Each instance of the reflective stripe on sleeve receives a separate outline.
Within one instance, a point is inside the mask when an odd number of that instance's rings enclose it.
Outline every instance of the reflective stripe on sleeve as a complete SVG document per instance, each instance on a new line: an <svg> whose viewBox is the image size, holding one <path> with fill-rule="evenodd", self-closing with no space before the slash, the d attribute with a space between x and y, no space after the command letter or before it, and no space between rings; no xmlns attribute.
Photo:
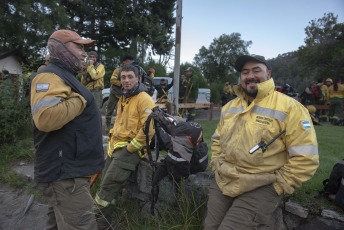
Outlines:
<svg viewBox="0 0 344 230"><path fill-rule="evenodd" d="M131 142L132 145L139 150L140 149L142 148L142 144L140 143L134 138Z"/></svg>
<svg viewBox="0 0 344 230"><path fill-rule="evenodd" d="M306 145L302 146L293 146L288 148L289 158L299 155L309 154L314 155L318 155L318 147L313 145Z"/></svg>
<svg viewBox="0 0 344 230"><path fill-rule="evenodd" d="M140 158L144 158L144 155L142 155L141 151L138 151L138 153L140 157Z"/></svg>
<svg viewBox="0 0 344 230"><path fill-rule="evenodd" d="M32 115L33 115L39 111L41 109L45 107L55 106L56 105L62 102L62 98L58 97L51 97L49 98L44 98L40 100L31 107L31 111Z"/></svg>
<svg viewBox="0 0 344 230"><path fill-rule="evenodd" d="M122 148L130 144L127 142L118 142L114 145L113 146L113 150L115 150L119 148ZM112 152L110 152L110 147L108 151L108 155L111 159L112 155Z"/></svg>
<svg viewBox="0 0 344 230"><path fill-rule="evenodd" d="M97 195L99 194L96 194L95 199L96 203L104 207L110 206L108 205L111 203L104 200L100 199L101 198Z"/></svg>

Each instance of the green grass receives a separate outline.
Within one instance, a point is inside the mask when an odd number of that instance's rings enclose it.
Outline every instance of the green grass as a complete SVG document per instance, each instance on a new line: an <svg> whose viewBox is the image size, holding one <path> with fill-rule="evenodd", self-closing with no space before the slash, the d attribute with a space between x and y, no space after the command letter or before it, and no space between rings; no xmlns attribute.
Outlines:
<svg viewBox="0 0 344 230"><path fill-rule="evenodd" d="M315 127L317 137L319 149L319 159L320 165L312 179L302 184L302 187L298 189L291 195L284 196L286 199L290 199L295 201L301 204L304 208L309 208L310 212L315 213L315 214L320 213L322 209L331 209L343 214L343 210L342 210L328 201L324 198L314 198L323 187L323 180L329 177L330 174L335 163L336 163L344 157L343 152L344 128L343 126L340 127L327 124L323 124Z"/></svg>
<svg viewBox="0 0 344 230"><path fill-rule="evenodd" d="M118 203L118 205L114 211L114 225L122 229L201 229L205 213L206 202L202 203L195 209L193 204L200 201L187 199L185 194L181 193L176 198L178 202L176 206L162 207L158 213L153 217L149 215L149 207L150 203L143 204L131 199L124 194ZM286 195L284 199L290 199L299 203L304 207L309 209L311 213L318 214L324 208L333 210L343 214L342 210L331 203L324 198L314 198L322 188L322 181L329 177L331 171L334 164L343 158L342 144L344 136L344 127L333 126L325 124L315 127L319 146L320 166L313 178L305 183L291 195ZM15 146L5 145L0 147L0 182L5 183L17 187L25 187L30 188L27 181L10 170L10 166L15 162L21 160L33 161L32 141L32 137L18 142ZM208 145L210 155L211 138L219 121L202 121L198 121L202 125L204 132L204 140ZM94 196L100 185L101 175L91 190L92 195Z"/></svg>
<svg viewBox="0 0 344 230"><path fill-rule="evenodd" d="M28 138L19 141L14 145L10 145L6 144L0 147L0 182L9 184L10 186L17 187L22 187L27 185L27 180L17 174L11 170L11 166L12 166L14 162L21 160L32 162L34 157L33 148L33 143L32 138Z"/></svg>

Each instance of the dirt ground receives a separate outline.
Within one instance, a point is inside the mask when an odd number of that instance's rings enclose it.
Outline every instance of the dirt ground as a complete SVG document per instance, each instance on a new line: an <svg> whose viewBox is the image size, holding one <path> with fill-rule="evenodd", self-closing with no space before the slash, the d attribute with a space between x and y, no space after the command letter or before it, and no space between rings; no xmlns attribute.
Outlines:
<svg viewBox="0 0 344 230"><path fill-rule="evenodd" d="M21 189L15 189L10 187L5 184L0 184L0 230L43 230L47 219L46 212L47 214L47 205L38 202L36 198L34 199L32 204L29 210L23 215L31 195Z"/></svg>
<svg viewBox="0 0 344 230"><path fill-rule="evenodd" d="M48 208L47 204L40 202L40 197L35 197L32 204L27 212L23 215L32 194L28 194L24 189L16 189L9 186L5 184L0 184L0 230L43 230L45 226L47 219L46 213ZM13 170L22 175L30 180L34 179L33 178L33 163L23 162L19 162L13 166ZM196 111L196 120L209 120L210 112L209 110L200 109ZM220 115L220 111L213 111L213 120L219 120ZM104 133L105 128L103 126L103 131ZM104 115L103 120L104 122Z"/></svg>

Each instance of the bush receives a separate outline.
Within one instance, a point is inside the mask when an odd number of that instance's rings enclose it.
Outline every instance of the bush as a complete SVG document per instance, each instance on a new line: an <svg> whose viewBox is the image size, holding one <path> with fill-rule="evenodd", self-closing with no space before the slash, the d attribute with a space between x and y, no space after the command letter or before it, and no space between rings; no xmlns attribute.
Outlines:
<svg viewBox="0 0 344 230"><path fill-rule="evenodd" d="M220 83L222 84L214 84L210 86L211 92L211 102L215 104L221 104L221 95L223 91L224 84Z"/></svg>
<svg viewBox="0 0 344 230"><path fill-rule="evenodd" d="M19 90L16 84L7 80L2 82L0 86L0 121L1 119L0 128L0 146L6 143L13 143L17 141L18 137L22 136L24 130L26 130L24 133L27 135L28 133L26 128L29 126L30 120L29 100L28 96L25 96L24 90Z"/></svg>

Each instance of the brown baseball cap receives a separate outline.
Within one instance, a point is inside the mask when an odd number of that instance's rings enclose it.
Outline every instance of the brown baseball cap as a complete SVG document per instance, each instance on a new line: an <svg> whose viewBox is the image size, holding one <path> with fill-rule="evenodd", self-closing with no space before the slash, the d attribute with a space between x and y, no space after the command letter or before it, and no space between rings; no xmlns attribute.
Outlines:
<svg viewBox="0 0 344 230"><path fill-rule="evenodd" d="M90 47L94 46L96 40L84 39L79 35L75 32L70 30L56 30L50 37L50 38L54 38L59 40L63 43L73 42L75 43L84 45L84 47Z"/></svg>

